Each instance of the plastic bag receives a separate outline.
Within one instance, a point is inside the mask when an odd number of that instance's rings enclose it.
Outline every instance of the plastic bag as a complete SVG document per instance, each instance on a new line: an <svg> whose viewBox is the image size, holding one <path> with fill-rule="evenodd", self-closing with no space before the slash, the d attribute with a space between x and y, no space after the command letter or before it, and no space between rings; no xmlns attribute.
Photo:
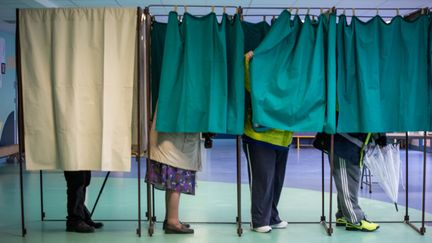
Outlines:
<svg viewBox="0 0 432 243"><path fill-rule="evenodd" d="M399 187L400 175L400 155L399 144L390 144L383 147L377 146L369 146L364 156L364 163L375 177L378 179L379 184L383 189L386 194L392 201L395 205L397 212L398 210L397 203Z"/></svg>

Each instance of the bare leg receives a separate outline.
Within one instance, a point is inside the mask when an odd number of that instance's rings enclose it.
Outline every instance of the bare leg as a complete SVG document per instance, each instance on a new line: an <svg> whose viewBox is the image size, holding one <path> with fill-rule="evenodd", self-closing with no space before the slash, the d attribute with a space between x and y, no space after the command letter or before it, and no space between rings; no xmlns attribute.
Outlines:
<svg viewBox="0 0 432 243"><path fill-rule="evenodd" d="M176 228L180 228L182 227L179 221L179 207L180 193L175 191L170 190L166 190L166 216L167 224L175 227Z"/></svg>

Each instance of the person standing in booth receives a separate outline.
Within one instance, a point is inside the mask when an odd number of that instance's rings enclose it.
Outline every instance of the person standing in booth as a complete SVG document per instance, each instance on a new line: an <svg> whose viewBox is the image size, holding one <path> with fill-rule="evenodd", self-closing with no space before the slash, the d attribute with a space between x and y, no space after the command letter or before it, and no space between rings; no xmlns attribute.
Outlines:
<svg viewBox="0 0 432 243"><path fill-rule="evenodd" d="M250 105L249 95L250 91L249 74L249 61L253 56L253 52L249 51L245 56L245 76L246 96L247 102L244 134L242 138L243 142L243 149L247 159L249 180L251 195L251 229L256 232L263 233L267 233L274 229L282 229L287 227L288 223L280 218L277 207L281 194L283 186L289 146L292 141L292 132L273 129L268 129L256 126L252 124L252 109Z"/></svg>
<svg viewBox="0 0 432 243"><path fill-rule="evenodd" d="M193 234L194 232L190 225L179 220L179 206L181 194L195 195L196 176L196 172L200 170L202 166L201 145L201 133L183 133L159 132L155 130L156 125L156 114L155 114L150 133L150 166L145 177L147 182L153 184L156 189L165 190L165 218L163 224L163 229L166 234Z"/></svg>
<svg viewBox="0 0 432 243"><path fill-rule="evenodd" d="M86 190L90 183L91 179L91 171L64 171L64 175L67 185L67 212L66 231L70 232L87 233L91 233L98 229L103 227L103 223L98 222L94 222L91 218L90 213L85 204Z"/></svg>
<svg viewBox="0 0 432 243"><path fill-rule="evenodd" d="M379 224L367 220L364 212L359 205L359 189L361 181L361 172L363 155L365 146L370 143L374 143L382 146L386 146L386 138L384 134L358 133L338 133L334 135L334 162L333 177L337 191L337 199L336 226L343 226L346 230L353 231L357 231L370 232L375 231L379 228ZM318 133L315 138L313 146L327 153L330 149L330 134Z"/></svg>

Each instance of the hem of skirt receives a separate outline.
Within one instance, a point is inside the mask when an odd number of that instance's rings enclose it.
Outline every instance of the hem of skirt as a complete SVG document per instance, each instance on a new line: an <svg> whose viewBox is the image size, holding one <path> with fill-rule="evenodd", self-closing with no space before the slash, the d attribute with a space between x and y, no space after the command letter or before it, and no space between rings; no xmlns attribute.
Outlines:
<svg viewBox="0 0 432 243"><path fill-rule="evenodd" d="M168 188L164 185L160 183L151 182L145 181L153 185L154 187L155 188L162 191L166 191L169 190L178 192L184 194L191 195L195 195L195 190L191 192L189 191L177 190L170 188Z"/></svg>

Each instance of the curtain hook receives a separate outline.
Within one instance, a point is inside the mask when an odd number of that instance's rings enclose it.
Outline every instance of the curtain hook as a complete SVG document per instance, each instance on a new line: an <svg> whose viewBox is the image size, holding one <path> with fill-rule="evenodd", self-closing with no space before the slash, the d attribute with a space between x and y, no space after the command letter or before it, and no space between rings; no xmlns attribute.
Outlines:
<svg viewBox="0 0 432 243"><path fill-rule="evenodd" d="M184 7L184 11L185 13L188 12L188 6L186 4Z"/></svg>
<svg viewBox="0 0 432 243"><path fill-rule="evenodd" d="M378 17L379 13L379 8L377 8L376 10L376 14Z"/></svg>
<svg viewBox="0 0 432 243"><path fill-rule="evenodd" d="M308 7L306 15L309 15L310 11L310 7L309 9Z"/></svg>
<svg viewBox="0 0 432 243"><path fill-rule="evenodd" d="M266 21L266 17L267 16L263 15L263 21Z"/></svg>
<svg viewBox="0 0 432 243"><path fill-rule="evenodd" d="M299 8L296 8L295 16L296 14L297 16L299 12Z"/></svg>
<svg viewBox="0 0 432 243"><path fill-rule="evenodd" d="M178 6L176 4L174 7L174 12L177 12L178 8Z"/></svg>
<svg viewBox="0 0 432 243"><path fill-rule="evenodd" d="M292 13L292 7L290 7L289 10L290 13Z"/></svg>
<svg viewBox="0 0 432 243"><path fill-rule="evenodd" d="M355 16L355 8L352 8L352 15Z"/></svg>
<svg viewBox="0 0 432 243"><path fill-rule="evenodd" d="M346 11L344 7L342 15L346 15Z"/></svg>
<svg viewBox="0 0 432 243"><path fill-rule="evenodd" d="M226 13L226 6L223 6L223 13Z"/></svg>
<svg viewBox="0 0 432 243"><path fill-rule="evenodd" d="M421 8L421 15L425 14L424 13L424 8Z"/></svg>
<svg viewBox="0 0 432 243"><path fill-rule="evenodd" d="M401 15L400 14L399 8L397 8L396 11L397 16Z"/></svg>
<svg viewBox="0 0 432 243"><path fill-rule="evenodd" d="M320 14L324 13L323 12L323 8L320 8ZM331 12L330 11L330 13L331 13Z"/></svg>
<svg viewBox="0 0 432 243"><path fill-rule="evenodd" d="M213 12L214 14L215 10L215 6L211 6L211 12Z"/></svg>

